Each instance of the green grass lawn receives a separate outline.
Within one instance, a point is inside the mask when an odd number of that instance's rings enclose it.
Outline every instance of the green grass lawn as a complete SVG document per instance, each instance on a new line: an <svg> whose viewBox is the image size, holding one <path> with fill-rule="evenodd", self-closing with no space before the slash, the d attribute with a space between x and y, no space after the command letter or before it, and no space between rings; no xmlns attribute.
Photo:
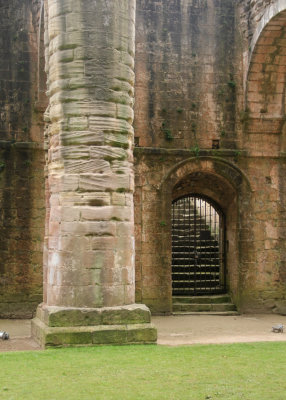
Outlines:
<svg viewBox="0 0 286 400"><path fill-rule="evenodd" d="M205 345L174 347L156 346L129 346L57 349L44 351L5 353L0 353L0 399L35 400L47 399L52 400L62 399L74 400L94 399L99 400L104 399L129 400L174 399L178 400L225 399L286 400L286 343L270 343L239 344L225 345Z"/></svg>

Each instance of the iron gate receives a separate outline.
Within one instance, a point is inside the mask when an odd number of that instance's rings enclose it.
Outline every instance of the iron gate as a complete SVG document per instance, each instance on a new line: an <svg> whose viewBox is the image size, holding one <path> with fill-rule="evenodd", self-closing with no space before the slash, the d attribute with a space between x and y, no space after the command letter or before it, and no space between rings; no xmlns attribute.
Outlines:
<svg viewBox="0 0 286 400"><path fill-rule="evenodd" d="M195 195L188 195L173 201L172 208L172 277L173 295L195 295L216 294L225 292L224 244L224 226L223 215L219 210L209 199Z"/></svg>

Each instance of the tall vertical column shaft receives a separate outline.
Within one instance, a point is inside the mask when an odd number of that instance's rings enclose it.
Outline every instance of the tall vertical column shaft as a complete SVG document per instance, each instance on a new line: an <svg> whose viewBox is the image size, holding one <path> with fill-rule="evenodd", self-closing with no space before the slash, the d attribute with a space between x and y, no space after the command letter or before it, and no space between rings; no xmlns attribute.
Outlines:
<svg viewBox="0 0 286 400"><path fill-rule="evenodd" d="M47 194L49 206L47 210L45 247L44 304L39 309L38 318L51 327L49 316L57 306L57 315L66 308L83 309L97 309L96 315L102 314L100 308L133 305L135 289L134 267L133 162L133 126L135 19L135 0L46 0L46 55L49 103L48 120ZM145 316L141 322L148 322L148 310L145 306L131 306L138 311L139 307ZM120 312L126 312L123 307Z"/></svg>
<svg viewBox="0 0 286 400"><path fill-rule="evenodd" d="M132 156L133 122L134 44L135 2L130 0L94 1L61 1L49 0L48 5L49 58L48 65L48 86L50 101L50 111L48 177L50 196L50 206L48 248L47 305L87 307L110 306L134 303L134 247L133 218L133 161Z"/></svg>

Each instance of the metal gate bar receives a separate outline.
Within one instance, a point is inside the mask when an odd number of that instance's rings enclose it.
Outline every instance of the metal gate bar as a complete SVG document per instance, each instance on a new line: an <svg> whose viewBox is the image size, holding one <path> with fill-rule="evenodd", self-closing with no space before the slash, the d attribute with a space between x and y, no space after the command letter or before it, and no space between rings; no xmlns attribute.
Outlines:
<svg viewBox="0 0 286 400"><path fill-rule="evenodd" d="M172 207L172 275L173 295L193 295L216 294L225 292L224 265L223 220L223 215L212 203L209 199L195 195L188 195L174 201Z"/></svg>

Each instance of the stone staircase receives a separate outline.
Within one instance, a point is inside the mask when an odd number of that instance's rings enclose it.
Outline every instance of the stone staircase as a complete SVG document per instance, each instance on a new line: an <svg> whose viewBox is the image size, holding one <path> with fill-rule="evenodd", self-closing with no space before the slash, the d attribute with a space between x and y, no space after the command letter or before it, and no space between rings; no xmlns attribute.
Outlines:
<svg viewBox="0 0 286 400"><path fill-rule="evenodd" d="M173 315L223 315L227 316L234 315L239 315L234 304L232 303L229 295L225 294L221 295L199 296L173 296Z"/></svg>
<svg viewBox="0 0 286 400"><path fill-rule="evenodd" d="M189 196L180 199L173 203L172 216L172 280L173 302L173 315L180 315L188 314L201 315L237 315L236 307L231 301L230 296L226 294L224 271L224 247L222 243L220 214L204 199L193 196Z"/></svg>
<svg viewBox="0 0 286 400"><path fill-rule="evenodd" d="M222 283L221 275L222 255L219 243L219 232L209 223L217 220L216 225L219 226L218 215L211 219L201 215L191 201L186 205L183 201L173 205L172 247L172 278L173 296L187 296L191 295L195 296L224 293L225 289Z"/></svg>

